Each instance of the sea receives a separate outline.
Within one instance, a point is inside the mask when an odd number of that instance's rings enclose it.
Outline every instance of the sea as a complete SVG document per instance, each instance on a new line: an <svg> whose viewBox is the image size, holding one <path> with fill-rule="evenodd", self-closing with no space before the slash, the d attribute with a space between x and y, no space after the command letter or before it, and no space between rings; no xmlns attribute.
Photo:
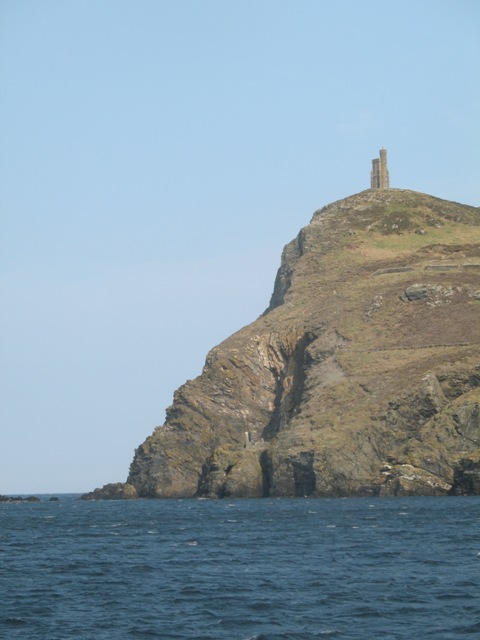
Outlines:
<svg viewBox="0 0 480 640"><path fill-rule="evenodd" d="M448 639L480 638L480 497L297 499L81 501L77 495L60 495L57 502L44 495L38 503L0 504L0 638L8 640L120 640L160 638L164 640L308 640L330 638L359 640Z"/></svg>

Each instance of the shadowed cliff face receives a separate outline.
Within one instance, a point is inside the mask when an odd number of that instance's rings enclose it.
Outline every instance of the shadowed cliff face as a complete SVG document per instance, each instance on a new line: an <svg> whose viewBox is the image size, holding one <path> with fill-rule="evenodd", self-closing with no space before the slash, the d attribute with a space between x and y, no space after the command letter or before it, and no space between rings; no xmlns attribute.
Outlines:
<svg viewBox="0 0 480 640"><path fill-rule="evenodd" d="M136 451L126 483L97 490L85 497L169 497L202 496L210 497L317 496L479 493L480 444L480 211L475 208L404 190L365 191L316 211L312 220L284 250L269 308L259 319L227 339L208 354L202 374L178 389L165 421Z"/></svg>

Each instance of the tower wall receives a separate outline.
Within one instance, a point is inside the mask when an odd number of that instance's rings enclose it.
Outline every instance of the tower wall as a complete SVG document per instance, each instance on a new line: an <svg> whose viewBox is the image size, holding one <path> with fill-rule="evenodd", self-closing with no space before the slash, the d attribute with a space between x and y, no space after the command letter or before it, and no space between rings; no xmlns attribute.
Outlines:
<svg viewBox="0 0 480 640"><path fill-rule="evenodd" d="M379 159L373 159L372 161L371 180L371 189L379 189L380 187L380 163Z"/></svg>
<svg viewBox="0 0 480 640"><path fill-rule="evenodd" d="M379 151L380 157L380 189L389 189L389 173L387 165L387 151L383 148Z"/></svg>
<svg viewBox="0 0 480 640"><path fill-rule="evenodd" d="M389 173L387 163L387 153L386 149L382 148L379 153L379 158L372 159L371 182L371 189L389 189Z"/></svg>

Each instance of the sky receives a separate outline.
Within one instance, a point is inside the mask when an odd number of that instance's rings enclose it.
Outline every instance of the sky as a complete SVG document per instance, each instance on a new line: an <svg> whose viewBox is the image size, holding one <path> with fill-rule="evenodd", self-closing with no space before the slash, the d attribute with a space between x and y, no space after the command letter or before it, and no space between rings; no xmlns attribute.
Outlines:
<svg viewBox="0 0 480 640"><path fill-rule="evenodd" d="M371 161L384 146L388 151L391 187L412 189L462 203L480 206L480 2L473 0L45 0L0 0L0 494L83 493L109 482L125 481L135 448L162 422L177 387L200 374L208 351L243 326L255 320L268 305L283 246L291 240L321 206L369 188Z"/></svg>

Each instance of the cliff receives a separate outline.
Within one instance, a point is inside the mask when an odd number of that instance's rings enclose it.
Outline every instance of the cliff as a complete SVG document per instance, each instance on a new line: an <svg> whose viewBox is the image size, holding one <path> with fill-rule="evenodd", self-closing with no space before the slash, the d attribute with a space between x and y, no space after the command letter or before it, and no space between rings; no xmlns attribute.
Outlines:
<svg viewBox="0 0 480 640"><path fill-rule="evenodd" d="M285 247L268 310L259 318L210 351L201 375L178 389L164 423L136 450L126 483L107 486L88 494L84 498L171 498L192 496L219 497L397 495L480 494L480 209L405 190L368 190L317 210L310 223Z"/></svg>

